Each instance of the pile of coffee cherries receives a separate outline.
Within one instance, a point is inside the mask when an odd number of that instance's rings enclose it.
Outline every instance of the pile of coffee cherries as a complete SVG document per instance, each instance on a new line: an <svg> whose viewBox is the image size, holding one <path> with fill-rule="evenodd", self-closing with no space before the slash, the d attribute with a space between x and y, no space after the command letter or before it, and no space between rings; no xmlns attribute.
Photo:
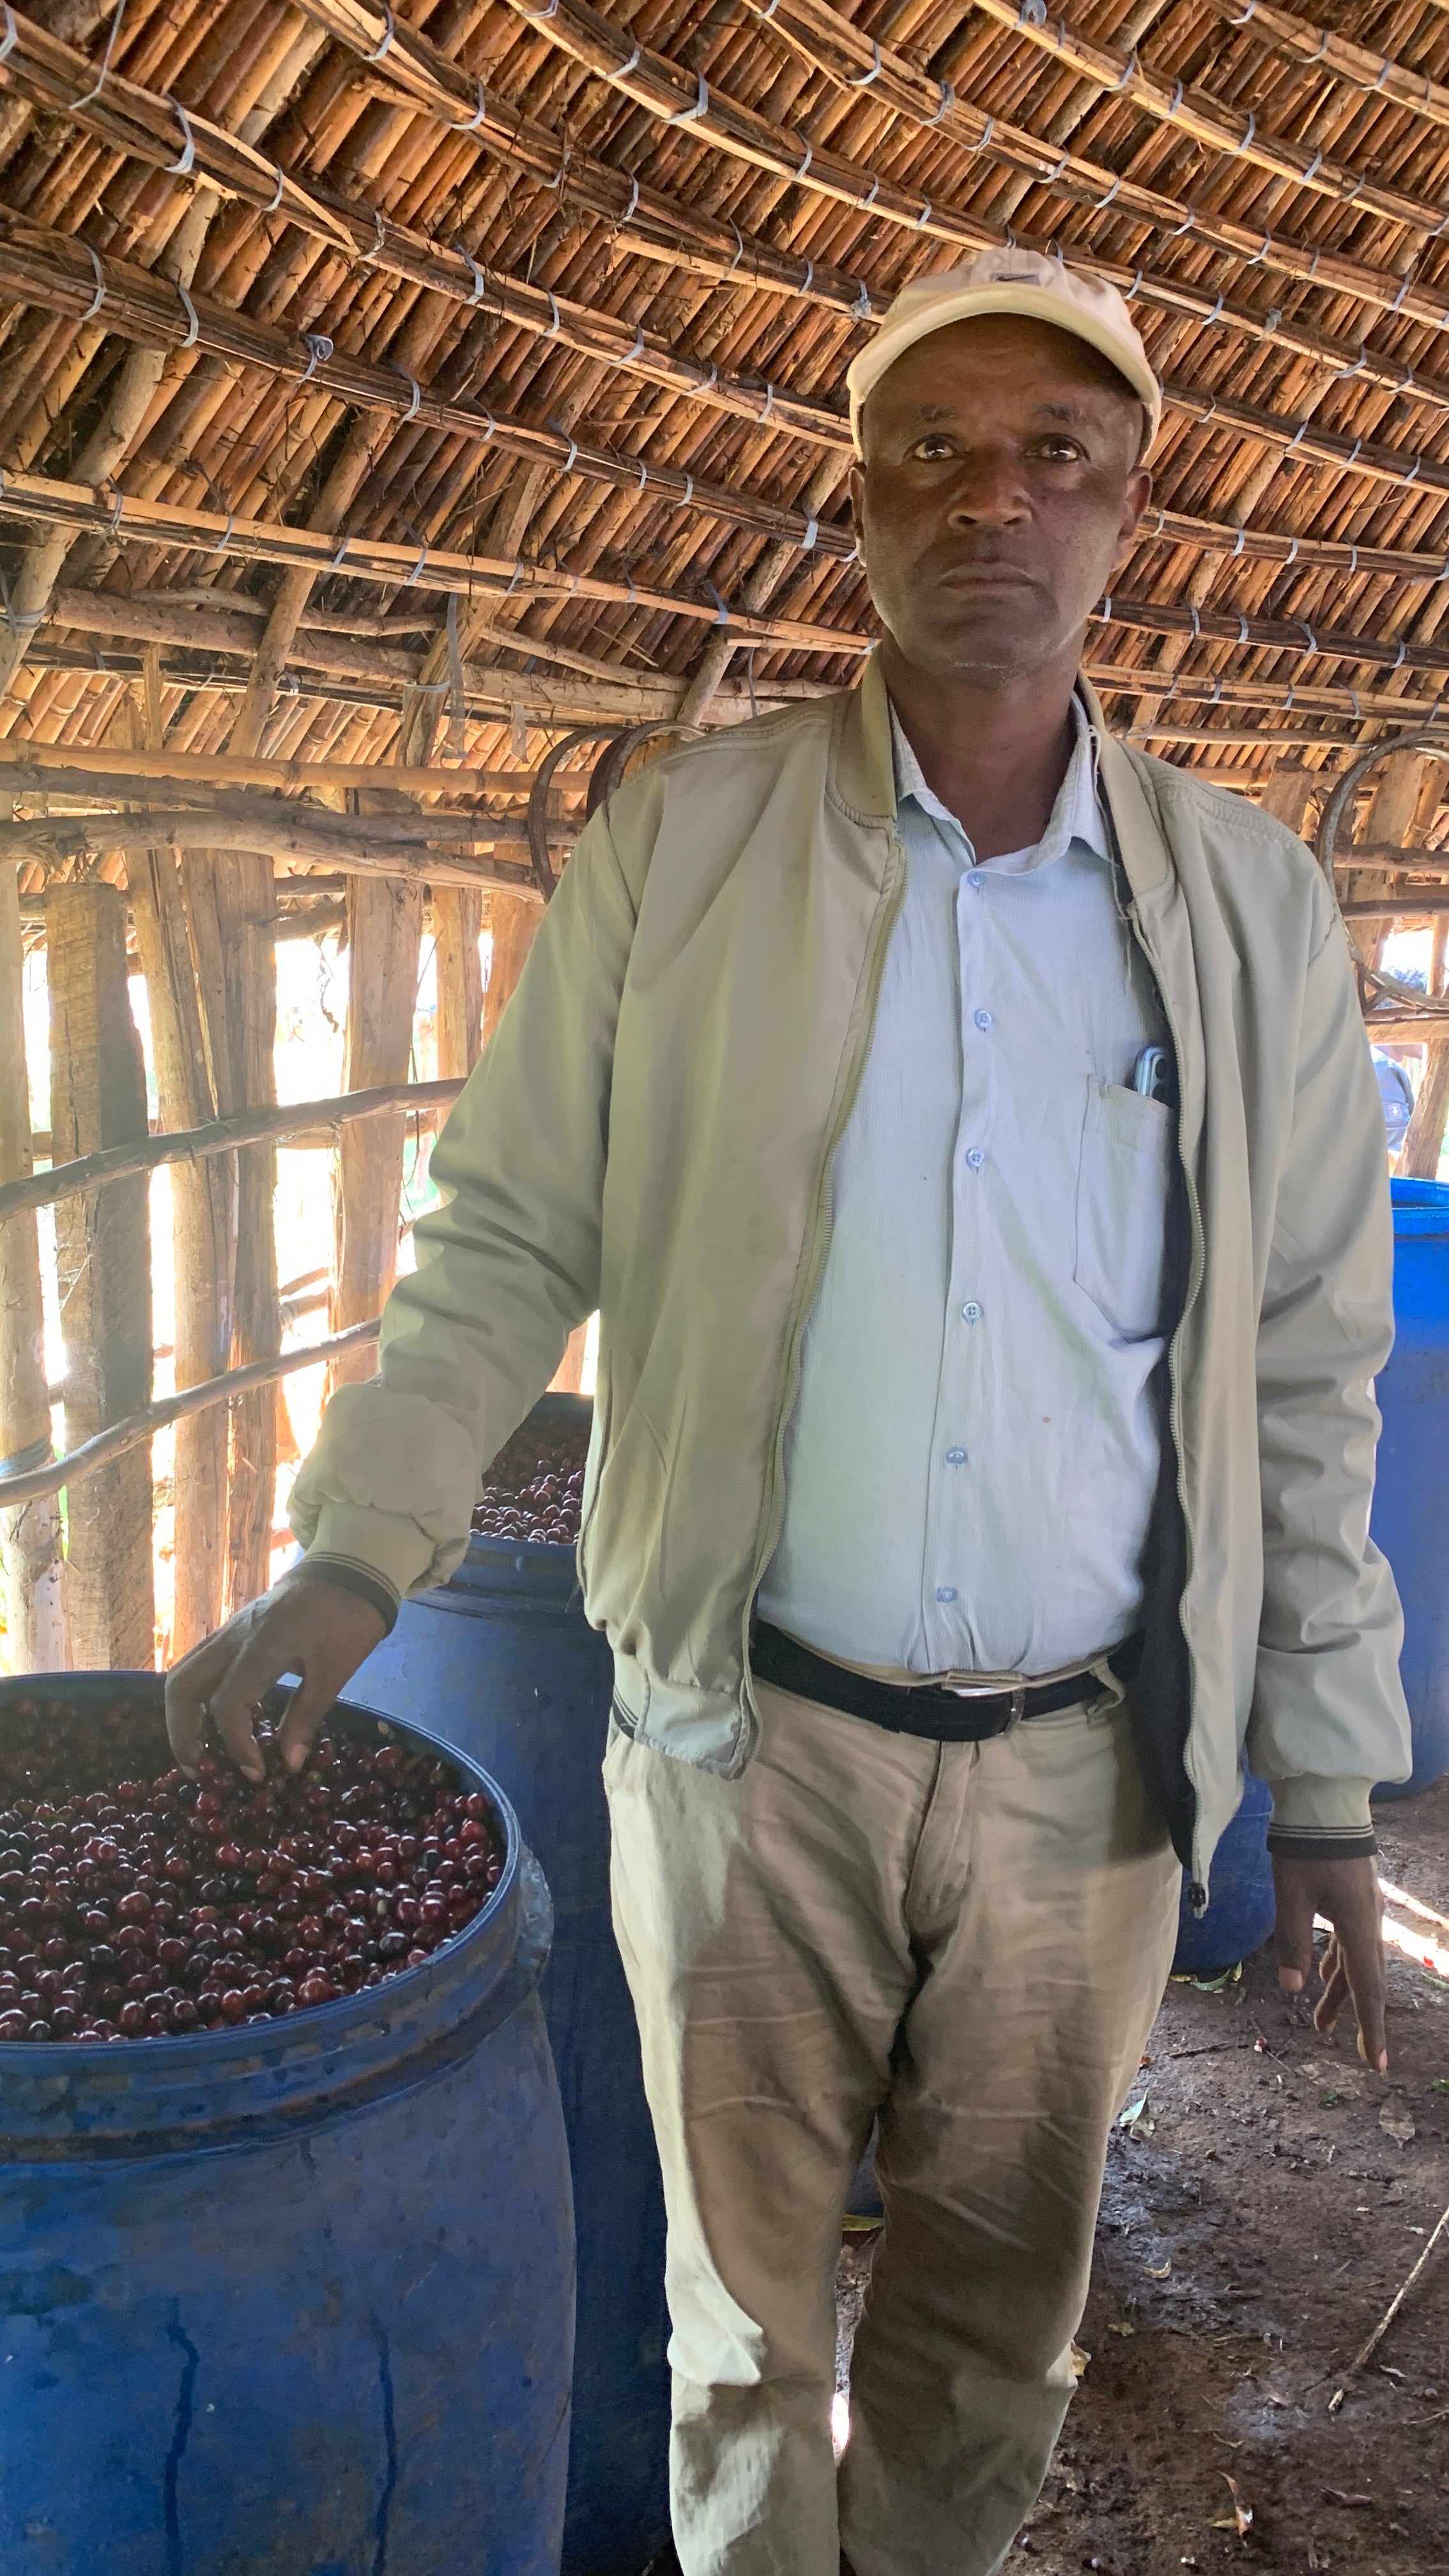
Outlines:
<svg viewBox="0 0 1449 2576"><path fill-rule="evenodd" d="M172 1767L160 1714L124 1703L81 1712L57 1699L10 1703L0 1721L0 2043L158 2038L279 2018L376 1984L424 1960L476 1916L504 1869L504 1831L485 1798L466 1789L452 1765L383 1724L350 1722L319 1741L300 1774L283 1770L265 1720L258 1730L268 1770L260 1786L244 1780L229 1761L203 1755L196 1781Z"/></svg>
<svg viewBox="0 0 1449 2576"><path fill-rule="evenodd" d="M526 1421L495 1459L471 1523L475 1532L533 1543L575 1544L579 1534L588 1430L584 1424L547 1432Z"/></svg>

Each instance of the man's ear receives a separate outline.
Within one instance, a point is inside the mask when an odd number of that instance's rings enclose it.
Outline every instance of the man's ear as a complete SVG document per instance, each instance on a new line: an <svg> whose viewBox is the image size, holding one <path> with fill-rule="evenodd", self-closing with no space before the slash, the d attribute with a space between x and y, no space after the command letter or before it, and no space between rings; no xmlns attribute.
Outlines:
<svg viewBox="0 0 1449 2576"><path fill-rule="evenodd" d="M1137 546L1141 520L1150 503L1153 490L1153 478L1146 466L1138 466L1129 478L1124 495L1124 504L1117 548L1113 558L1112 575L1113 581Z"/></svg>

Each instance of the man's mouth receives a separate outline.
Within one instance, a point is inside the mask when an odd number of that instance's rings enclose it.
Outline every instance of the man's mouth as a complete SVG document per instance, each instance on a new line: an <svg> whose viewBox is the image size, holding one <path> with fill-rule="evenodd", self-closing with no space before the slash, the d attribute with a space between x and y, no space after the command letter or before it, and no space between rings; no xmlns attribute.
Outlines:
<svg viewBox="0 0 1449 2576"><path fill-rule="evenodd" d="M943 587L969 591L1038 586L1031 575L1021 568L999 560L958 562L946 568L939 577Z"/></svg>

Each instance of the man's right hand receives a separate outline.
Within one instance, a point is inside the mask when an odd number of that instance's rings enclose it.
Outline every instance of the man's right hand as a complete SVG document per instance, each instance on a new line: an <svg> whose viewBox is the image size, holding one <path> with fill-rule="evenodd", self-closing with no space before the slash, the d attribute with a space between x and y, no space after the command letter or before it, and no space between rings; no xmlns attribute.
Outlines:
<svg viewBox="0 0 1449 2576"><path fill-rule="evenodd" d="M167 1675L165 1693L168 1734L177 1765L194 1776L210 1730L245 1777L256 1782L264 1778L264 1764L253 1726L266 1692L288 1671L301 1674L300 1684L291 1697L277 1740L283 1761L291 1770L300 1770L334 1702L354 1672L387 1633L382 1615L367 1601L319 1574L291 1574L186 1655Z"/></svg>

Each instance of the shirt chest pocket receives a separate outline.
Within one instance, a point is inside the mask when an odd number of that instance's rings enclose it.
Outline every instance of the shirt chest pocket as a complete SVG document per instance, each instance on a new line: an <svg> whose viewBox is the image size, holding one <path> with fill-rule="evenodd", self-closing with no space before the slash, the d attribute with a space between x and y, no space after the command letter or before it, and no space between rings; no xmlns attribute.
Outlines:
<svg viewBox="0 0 1449 2576"><path fill-rule="evenodd" d="M1174 1121L1167 1106L1132 1090L1091 1078L1087 1084L1077 1191L1074 1279L1120 1339L1139 1339L1161 1330L1167 1208Z"/></svg>

